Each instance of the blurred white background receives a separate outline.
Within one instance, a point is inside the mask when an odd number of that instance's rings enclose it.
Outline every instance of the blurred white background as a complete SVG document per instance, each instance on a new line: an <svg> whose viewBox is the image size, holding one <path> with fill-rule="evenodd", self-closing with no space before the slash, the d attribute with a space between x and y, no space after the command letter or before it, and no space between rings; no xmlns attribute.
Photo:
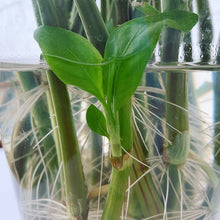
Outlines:
<svg viewBox="0 0 220 220"><path fill-rule="evenodd" d="M0 61L17 62L35 63L39 61L40 50L37 44L33 38L33 32L37 27L32 6L32 0L0 0L0 18L1 22L0 29Z"/></svg>

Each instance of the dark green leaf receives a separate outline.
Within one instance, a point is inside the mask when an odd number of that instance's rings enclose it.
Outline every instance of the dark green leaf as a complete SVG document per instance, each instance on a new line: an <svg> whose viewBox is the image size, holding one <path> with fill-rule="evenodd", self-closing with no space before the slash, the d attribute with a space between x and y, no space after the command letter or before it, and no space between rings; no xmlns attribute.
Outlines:
<svg viewBox="0 0 220 220"><path fill-rule="evenodd" d="M142 75L147 63L151 57L157 42L159 38L160 33L163 26L163 22L149 22L144 18L139 18L128 22L122 25L111 33L106 45L104 60L109 64L104 65L103 69L104 77L104 86L108 101L113 102L115 110L118 110L132 95L135 91L141 79Z"/></svg>
<svg viewBox="0 0 220 220"><path fill-rule="evenodd" d="M100 64L102 61L102 57L99 53L86 39L79 35L64 29L54 27L46 26L42 26L36 30L34 36L39 44L42 51L45 59L55 73L64 83L74 85L84 90L89 92L97 97L100 101L104 101L103 91L102 86L102 69Z"/></svg>
<svg viewBox="0 0 220 220"><path fill-rule="evenodd" d="M105 118L102 112L97 108L93 105L91 105L88 109L86 115L87 123L91 130L100 135L108 137L109 136L107 131L106 122Z"/></svg>

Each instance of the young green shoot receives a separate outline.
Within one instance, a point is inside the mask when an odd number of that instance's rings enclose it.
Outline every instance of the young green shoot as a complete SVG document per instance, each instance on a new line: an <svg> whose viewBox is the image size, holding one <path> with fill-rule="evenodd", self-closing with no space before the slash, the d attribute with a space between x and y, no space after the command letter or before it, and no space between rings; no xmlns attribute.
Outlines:
<svg viewBox="0 0 220 220"><path fill-rule="evenodd" d="M108 206L104 211L103 215L103 219L119 219L120 215L120 211L124 200L124 193L127 187L130 170L132 162L132 158L125 152L132 152L132 136L131 121L128 116L127 125L120 112L124 106L131 109L130 100L140 82L145 67L152 55L164 26L168 26L183 31L189 31L197 21L197 15L190 12L179 10L168 11L161 13L152 9L150 5L145 5L145 12L150 14L145 17L138 18L125 23L111 32L105 46L104 58L91 43L81 36L61 28L46 26L39 27L35 32L34 36L41 48L45 59L59 79L66 84L73 85L95 96L102 104L103 112L93 105L89 106L86 117L89 127L95 132L108 138L111 146L110 155L110 159L113 167L112 182L114 182L110 188L107 200ZM118 181L124 183L121 187L122 193L115 194L116 188L112 187L118 185ZM115 198L117 201L117 212L114 204Z"/></svg>

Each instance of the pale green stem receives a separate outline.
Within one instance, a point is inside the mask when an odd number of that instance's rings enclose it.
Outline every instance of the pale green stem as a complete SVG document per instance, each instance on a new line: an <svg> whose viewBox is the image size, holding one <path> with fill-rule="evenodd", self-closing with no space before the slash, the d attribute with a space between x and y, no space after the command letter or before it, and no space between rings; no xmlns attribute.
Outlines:
<svg viewBox="0 0 220 220"><path fill-rule="evenodd" d="M68 212L68 216L69 220L75 219L75 217L78 219L87 219L88 211L88 207L86 198L87 194L87 189L85 185L85 182L81 160L80 152L79 151L77 138L75 134L75 130L72 117L71 106L69 97L66 85L61 82L55 75L52 71L48 71L47 73L49 84L50 89L57 121L60 142L61 148L61 153L63 165L64 182L66 197L66 203Z"/></svg>
<svg viewBox="0 0 220 220"><path fill-rule="evenodd" d="M71 9L72 9L71 0L32 0L32 3L35 11L35 15L37 20L37 24L40 25L44 25L55 26L67 29L69 24L69 20Z"/></svg>
<svg viewBox="0 0 220 220"><path fill-rule="evenodd" d="M166 121L169 125L174 127L176 129L173 129L167 126L167 130L168 138L171 143L164 143L164 148L163 157L166 162L170 164L169 171L169 178L175 185L175 191L174 191L172 187L169 188L168 201L167 207L168 211L176 208L180 208L176 197L175 192L180 193L180 184L177 173L178 166L183 164L188 156L189 150L189 122L187 108L188 110L188 91L187 87L188 77L186 72L180 71L170 71L166 73L166 111L165 113ZM169 28L166 28L163 33L163 43L162 58L162 62L167 64L176 64L178 61L179 50L180 44L182 38L182 34L180 31ZM169 0L164 0L164 11L169 10L178 9L187 10L187 0L175 0L177 1ZM175 106L169 103L173 103L177 106Z"/></svg>
<svg viewBox="0 0 220 220"><path fill-rule="evenodd" d="M120 220L120 218L122 211L122 206L125 198L125 194L128 184L128 179L130 172L130 166L128 166L121 170L119 170L119 171L114 168L113 167L112 173L110 186L104 211L102 216L102 220Z"/></svg>
<svg viewBox="0 0 220 220"><path fill-rule="evenodd" d="M13 152L13 158L10 160L14 161L11 165L10 167L17 180L17 181L22 182L22 178L25 176L28 161L32 159L32 154L34 154L33 149L31 149L31 143L33 139L33 135L28 135L28 137L26 137L24 141L20 142L20 138L19 137L23 135L25 133L31 131L30 115L27 115L27 116L23 118L21 122L19 122L19 124L14 127L13 132L12 138ZM24 181L22 185L25 189L27 186L26 182L25 183ZM25 156L24 158L24 155L28 155L27 154L31 156ZM19 141L19 144L16 142Z"/></svg>
<svg viewBox="0 0 220 220"><path fill-rule="evenodd" d="M46 135L47 135L51 128L51 124L49 112L48 111L47 100L42 96L34 105L31 110L31 114L33 118L35 124L40 136L38 137L41 139ZM30 71L26 72L18 72L18 77L21 85L24 91L26 92L35 88L40 85L39 84L38 80L36 77L33 72ZM51 149L54 145L54 141L52 135L49 136L43 140L42 145L43 147L44 145L44 155L45 153L50 152L45 159L45 162L50 160L54 155L54 151L51 151ZM57 169L57 157L54 157L54 158L50 163L49 165L52 170Z"/></svg>
<svg viewBox="0 0 220 220"><path fill-rule="evenodd" d="M134 161L132 166L131 177L131 183L135 182L135 181L141 177L142 177L130 190L131 196L129 204L129 214L136 219L141 219L157 215L163 213L163 204L158 193L156 189L152 178L151 173L144 175L150 169L146 166L143 165L146 164L146 163L142 147L140 143L139 138L135 129L133 127L134 151L132 155L139 161Z"/></svg>
<svg viewBox="0 0 220 220"><path fill-rule="evenodd" d="M198 0L196 1L198 10L199 18L199 41L201 52L200 59L201 57L201 63L205 64L209 62L211 57L211 45L213 37L213 31L212 22L209 4L209 0Z"/></svg>
<svg viewBox="0 0 220 220"><path fill-rule="evenodd" d="M52 128L56 128L57 126L57 120L56 120L54 108L50 92L49 90L46 94L48 105L49 112L50 114L50 118L52 126ZM58 162L58 165L61 166L62 162L61 145L60 147L59 133L58 129L55 129L53 132L53 136L56 150L56 154ZM63 172L60 172L61 185L60 183L59 185L57 186L61 188L61 194L60 198L63 199L64 199L64 187L62 187L63 182L64 184L64 179Z"/></svg>
<svg viewBox="0 0 220 220"><path fill-rule="evenodd" d="M128 185L128 179L130 172L132 163L132 159L127 153L122 151L121 146L128 152L132 151L133 138L132 137L132 131L131 108L131 99L120 109L120 116L118 125L120 125L119 129L115 135L119 138L118 142L119 142L117 146L111 145L111 152L115 153L111 157L111 161L113 166L112 175L111 181L107 198L102 219L105 220L112 219L119 220L122 212L122 207L124 202L126 190ZM110 135L110 144L112 141Z"/></svg>
<svg viewBox="0 0 220 220"><path fill-rule="evenodd" d="M61 156L63 164L63 177L61 177L62 182L63 180L62 186L64 189L66 196L65 200L67 208L68 215L68 219L72 220L76 218L82 220L87 219L88 211L88 207L86 198L87 196L87 189L85 185L85 181L83 171L80 154L73 121L71 108L69 96L66 85L60 81L52 71L48 71L47 74L51 95L53 102L53 107L56 115L56 119L58 127L59 139L61 149L57 153L61 153ZM48 25L59 27L67 28L69 24L68 23L68 18L66 15L67 11L71 12L66 6L70 4L69 0L67 0L62 2L58 0L54 1L37 0L33 0L33 4L35 9L36 16L39 24ZM60 10L61 2L64 10ZM63 12L63 15L59 14Z"/></svg>
<svg viewBox="0 0 220 220"><path fill-rule="evenodd" d="M214 90L214 119L215 123L217 123L220 121L220 89L219 85L220 79L220 72L218 71L214 72L213 73L213 84ZM220 165L220 135L219 137L220 131L220 126L217 124L215 126L215 133L214 131L215 139L215 150L214 148L215 163L218 165ZM220 64L220 46L219 46L217 55L216 62L219 66ZM220 41L219 42L220 44Z"/></svg>

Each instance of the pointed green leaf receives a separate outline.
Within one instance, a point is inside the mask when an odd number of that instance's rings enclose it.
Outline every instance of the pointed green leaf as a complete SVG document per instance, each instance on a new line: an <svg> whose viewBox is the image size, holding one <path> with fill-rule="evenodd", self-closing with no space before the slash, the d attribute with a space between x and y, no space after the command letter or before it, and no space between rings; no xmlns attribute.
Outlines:
<svg viewBox="0 0 220 220"><path fill-rule="evenodd" d="M189 31L194 26L198 19L197 15L190 12L179 10L168 11L163 13L154 10L151 6L147 5L146 12L152 14L152 16L142 17L125 23L111 33L106 45L104 58L103 77L103 83L105 90L104 92L109 102L113 102L113 108L117 110L128 100L135 91L141 79L142 75L147 63L151 57L160 35L162 29L164 25L183 31Z"/></svg>
<svg viewBox="0 0 220 220"><path fill-rule="evenodd" d="M163 13L162 12L162 16L167 26L171 27L172 28L177 29L181 31L186 32L190 31L197 22L198 20L198 15L197 15L194 13L182 10L174 10L170 11L167 11Z"/></svg>
<svg viewBox="0 0 220 220"><path fill-rule="evenodd" d="M147 3L145 3L143 7L139 7L138 9L146 15L148 20L152 22L153 21L164 20L165 24L170 27L176 29L180 30L184 32L187 32L191 30L193 26L197 23L198 19L198 15L194 14L196 13L186 11L184 10L177 9L169 11L164 11L166 12L161 13L153 7Z"/></svg>
<svg viewBox="0 0 220 220"><path fill-rule="evenodd" d="M106 121L104 116L102 112L97 108L93 105L91 105L88 109L86 115L87 123L91 130L98 134L102 136L106 136L107 137L109 136L107 130Z"/></svg>
<svg viewBox="0 0 220 220"><path fill-rule="evenodd" d="M102 85L102 69L100 64L102 61L102 57L96 49L86 39L79 35L64 29L59 28L55 27L45 26L41 26L35 31L34 36L39 44L42 51L45 59L51 68L54 72L64 83L74 85L96 96L100 101L104 100Z"/></svg>
<svg viewBox="0 0 220 220"><path fill-rule="evenodd" d="M103 68L104 78L104 82L103 82L108 101L113 102L115 110L118 110L132 95L135 91L141 79L142 75L147 63L151 57L159 38L159 36L163 26L163 22L148 22L146 18L139 18L131 21L127 22L116 29L111 33L106 45L104 60L106 63Z"/></svg>

